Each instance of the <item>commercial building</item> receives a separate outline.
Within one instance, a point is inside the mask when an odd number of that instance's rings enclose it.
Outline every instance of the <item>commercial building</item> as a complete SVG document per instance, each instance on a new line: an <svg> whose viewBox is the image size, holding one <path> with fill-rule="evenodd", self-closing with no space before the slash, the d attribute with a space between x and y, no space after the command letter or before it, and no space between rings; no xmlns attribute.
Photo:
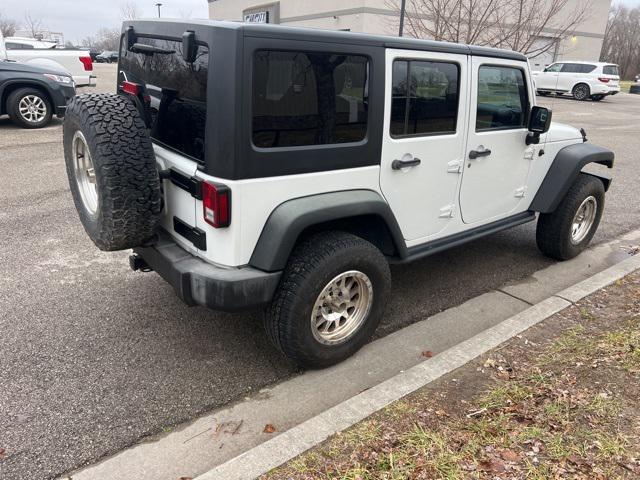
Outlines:
<svg viewBox="0 0 640 480"><path fill-rule="evenodd" d="M266 3L260 0L209 0L209 15L211 19L268 23L390 35L398 35L398 9L391 8L389 0L281 0ZM536 41L552 45L543 53L531 58L532 68L539 69L554 61L564 59L594 61L598 61L604 36L611 0L591 0L586 3L582 0L570 0L565 11L573 11L588 5L588 10L583 21L575 27L573 34L559 40L557 30L549 28L542 31Z"/></svg>

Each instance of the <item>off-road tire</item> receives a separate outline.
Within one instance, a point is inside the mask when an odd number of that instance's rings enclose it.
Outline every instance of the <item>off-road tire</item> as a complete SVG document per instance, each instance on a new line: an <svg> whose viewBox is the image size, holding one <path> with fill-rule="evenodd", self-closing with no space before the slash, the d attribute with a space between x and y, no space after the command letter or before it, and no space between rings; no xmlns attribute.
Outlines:
<svg viewBox="0 0 640 480"><path fill-rule="evenodd" d="M66 167L72 196L81 221L89 237L101 250L110 251L127 249L142 245L153 237L160 220L161 206L161 196L160 181L151 142L140 114L132 102L121 96L113 94L89 94L75 97L68 106L63 126L63 138ZM79 130L86 140L94 167L97 196L97 208L94 214L87 209L80 193L75 171L75 161L73 157L72 144L74 137Z"/></svg>
<svg viewBox="0 0 640 480"><path fill-rule="evenodd" d="M384 308L388 300L391 278L388 262L380 251L375 246L359 237L345 232L329 231L313 235L304 240L294 249L273 300L265 313L264 320L265 329L273 344L295 363L304 368L324 368L344 360L361 348L374 333L382 317ZM324 345L313 337L311 322L312 311L317 298L328 283L338 275L351 270L363 272L370 279L373 293L372 302L368 315L353 334L342 343L335 345Z"/></svg>
<svg viewBox="0 0 640 480"><path fill-rule="evenodd" d="M19 88L13 92L7 97L6 110L12 122L18 126L28 129L33 129L42 128L50 123L53 113L53 108L49 99L42 91L34 88ZM44 104L46 111L43 119L39 121L35 122L30 121L23 116L20 111L19 105L23 98L28 97L29 96L37 96Z"/></svg>
<svg viewBox="0 0 640 480"><path fill-rule="evenodd" d="M572 94L575 99L579 101L583 101L589 99L591 95L590 91L590 87L584 83L580 83L575 85L572 90Z"/></svg>
<svg viewBox="0 0 640 480"><path fill-rule="evenodd" d="M595 177L587 174L581 173L569 190L554 212L539 215L537 226L536 237L538 247L545 255L558 260L567 260L573 258L579 254L586 248L596 232L603 212L605 201L605 189L602 181ZM578 209L584 200L591 196L595 197L597 204L595 218L587 235L579 243L574 244L571 239L573 221Z"/></svg>

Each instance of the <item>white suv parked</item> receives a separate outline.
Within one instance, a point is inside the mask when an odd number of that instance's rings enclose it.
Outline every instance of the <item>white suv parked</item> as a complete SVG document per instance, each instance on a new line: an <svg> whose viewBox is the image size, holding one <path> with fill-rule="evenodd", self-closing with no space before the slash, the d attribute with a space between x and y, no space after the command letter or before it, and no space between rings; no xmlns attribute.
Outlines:
<svg viewBox="0 0 640 480"><path fill-rule="evenodd" d="M532 72L533 77L538 94L543 95L554 94L569 94L578 100L586 100L590 98L595 101L599 101L608 95L614 95L620 92L618 65L613 64L592 62L564 61L551 64L541 72Z"/></svg>
<svg viewBox="0 0 640 480"><path fill-rule="evenodd" d="M351 355L369 339L382 319L392 290L389 264L409 262L510 227L537 220L537 243L542 252L558 260L575 257L587 246L598 227L611 177L581 171L591 162L613 167L614 154L588 142L579 129L551 122L551 111L536 104L526 56L515 52L449 43L277 26L206 21L134 21L125 23L119 59L118 94L97 94L77 96L68 107L64 125L64 150L71 192L85 230L101 250L135 249L130 261L133 269L158 272L187 304L231 311L263 307L265 327L274 344L287 356L304 367L326 367Z"/></svg>

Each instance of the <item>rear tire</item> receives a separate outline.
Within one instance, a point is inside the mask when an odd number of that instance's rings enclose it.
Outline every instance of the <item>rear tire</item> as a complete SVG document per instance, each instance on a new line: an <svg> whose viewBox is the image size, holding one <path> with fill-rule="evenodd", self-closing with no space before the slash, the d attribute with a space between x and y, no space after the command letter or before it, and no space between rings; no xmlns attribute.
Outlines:
<svg viewBox="0 0 640 480"><path fill-rule="evenodd" d="M538 247L545 255L558 260L567 260L573 258L582 252L588 245L597 230L605 204L605 192L603 182L597 178L582 172L553 213L540 214L538 219L536 237Z"/></svg>
<svg viewBox="0 0 640 480"><path fill-rule="evenodd" d="M581 101L587 100L590 96L590 88L587 84L583 83L578 83L580 84L575 85L572 91L572 95L576 100Z"/></svg>
<svg viewBox="0 0 640 480"><path fill-rule="evenodd" d="M88 235L100 250L110 251L127 249L142 245L153 236L160 220L161 204L160 180L150 139L147 134L145 126L135 106L128 99L112 94L90 94L75 97L68 106L63 126L63 140L66 166L72 196L81 221Z"/></svg>
<svg viewBox="0 0 640 480"><path fill-rule="evenodd" d="M20 88L8 95L6 107L7 112L12 122L18 126L28 129L33 129L42 128L50 123L53 113L52 105L47 96L37 89L31 88Z"/></svg>
<svg viewBox="0 0 640 480"><path fill-rule="evenodd" d="M600 101L604 99L605 97L605 95L601 94L595 94L597 95L592 95L591 98L594 101Z"/></svg>
<svg viewBox="0 0 640 480"><path fill-rule="evenodd" d="M360 349L373 334L381 319L388 296L391 280L388 262L380 251L370 243L354 235L342 232L330 231L313 235L300 243L292 253L273 301L265 314L265 328L274 345L299 366L307 368L324 368L344 360Z"/></svg>

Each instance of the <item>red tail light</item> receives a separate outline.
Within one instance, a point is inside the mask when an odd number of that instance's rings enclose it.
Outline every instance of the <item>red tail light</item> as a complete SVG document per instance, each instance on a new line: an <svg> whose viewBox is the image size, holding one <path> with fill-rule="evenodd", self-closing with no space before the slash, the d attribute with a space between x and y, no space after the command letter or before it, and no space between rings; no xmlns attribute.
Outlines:
<svg viewBox="0 0 640 480"><path fill-rule="evenodd" d="M140 93L139 85L135 83L127 81L124 81L121 85L122 91L125 93L136 96Z"/></svg>
<svg viewBox="0 0 640 480"><path fill-rule="evenodd" d="M83 63L85 72L86 71L92 71L93 69L93 64L92 60L90 56L82 56L84 57L79 57L80 62Z"/></svg>
<svg viewBox="0 0 640 480"><path fill-rule="evenodd" d="M229 227L231 220L231 191L226 185L203 182L202 186L203 206L203 214L205 222L216 228Z"/></svg>
<svg viewBox="0 0 640 480"><path fill-rule="evenodd" d="M598 80L603 83L607 83L611 80L610 78L600 77L599 76Z"/></svg>

